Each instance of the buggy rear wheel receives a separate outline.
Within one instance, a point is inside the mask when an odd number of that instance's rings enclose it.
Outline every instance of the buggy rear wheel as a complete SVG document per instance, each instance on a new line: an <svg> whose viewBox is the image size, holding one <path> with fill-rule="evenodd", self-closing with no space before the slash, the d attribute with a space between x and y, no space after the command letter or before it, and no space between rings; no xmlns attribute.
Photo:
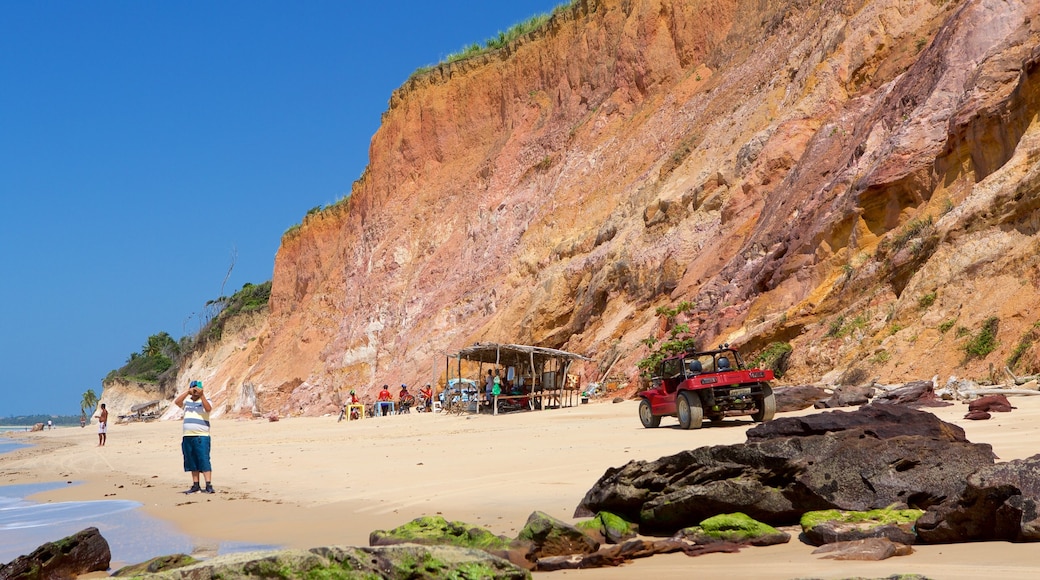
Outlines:
<svg viewBox="0 0 1040 580"><path fill-rule="evenodd" d="M751 416L755 422L765 422L773 419L776 411L776 401L774 393L769 385L763 384L761 388L762 393L754 398L757 409Z"/></svg>
<svg viewBox="0 0 1040 580"><path fill-rule="evenodd" d="M681 392L677 398L676 404L680 428L685 429L700 429L703 419L703 410L700 398L696 393L686 392Z"/></svg>
<svg viewBox="0 0 1040 580"><path fill-rule="evenodd" d="M641 399L639 406L638 412L640 420L644 428L658 428L661 422L661 417L653 415L650 403L647 399Z"/></svg>

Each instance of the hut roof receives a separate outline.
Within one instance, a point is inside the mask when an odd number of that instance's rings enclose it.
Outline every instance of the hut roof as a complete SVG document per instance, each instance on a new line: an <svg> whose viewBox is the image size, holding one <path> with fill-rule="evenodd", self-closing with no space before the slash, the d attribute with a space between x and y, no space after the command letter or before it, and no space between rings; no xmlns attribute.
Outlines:
<svg viewBox="0 0 1040 580"><path fill-rule="evenodd" d="M450 356L455 357L460 357L467 360L489 363L495 363L501 360L503 354L510 358L517 358L519 354L528 357L533 356L537 358L545 357L591 361L591 359L582 355L561 350L536 346L512 344L486 343L477 343L465 348Z"/></svg>
<svg viewBox="0 0 1040 580"><path fill-rule="evenodd" d="M161 400L155 400L144 403L137 404L132 406L130 410L135 413L139 411L159 404Z"/></svg>

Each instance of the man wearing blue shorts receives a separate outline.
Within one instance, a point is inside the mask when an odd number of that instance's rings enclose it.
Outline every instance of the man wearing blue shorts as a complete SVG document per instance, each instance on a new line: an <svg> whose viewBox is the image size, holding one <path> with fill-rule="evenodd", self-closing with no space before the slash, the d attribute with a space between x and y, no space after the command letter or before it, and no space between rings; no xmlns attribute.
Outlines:
<svg viewBox="0 0 1040 580"><path fill-rule="evenodd" d="M198 492L215 493L211 483L210 444L210 425L209 414L213 406L204 395L202 381L191 381L188 390L176 397L175 404L184 410L183 425L182 450L185 472L191 472L193 484L185 493L189 494ZM206 481L205 489L200 488L200 473Z"/></svg>

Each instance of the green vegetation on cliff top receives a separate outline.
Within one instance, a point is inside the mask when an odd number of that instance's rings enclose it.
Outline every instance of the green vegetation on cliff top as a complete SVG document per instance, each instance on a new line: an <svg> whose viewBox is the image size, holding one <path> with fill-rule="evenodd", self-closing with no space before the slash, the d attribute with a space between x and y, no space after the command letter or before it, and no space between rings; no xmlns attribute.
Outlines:
<svg viewBox="0 0 1040 580"><path fill-rule="evenodd" d="M512 26L505 31L499 31L497 35L485 40L483 44L476 42L466 46L459 51L448 55L444 60L436 65L421 67L412 74L411 79L430 71L443 64L456 62L477 56L503 48L513 41L529 33L541 28L550 20L552 16L573 5L573 0L569 0L556 6L551 13L546 13L533 16Z"/></svg>
<svg viewBox="0 0 1040 580"><path fill-rule="evenodd" d="M207 302L206 309L210 312L209 319L201 329L197 337L183 337L177 342L166 331L149 336L141 351L130 354L124 366L111 371L105 378L106 382L118 378L148 383L160 383L171 374L175 375L182 357L186 355L197 345L221 338L227 323L237 316L260 310L267 306L271 292L271 280L258 285L247 283L237 292L229 297L223 297Z"/></svg>

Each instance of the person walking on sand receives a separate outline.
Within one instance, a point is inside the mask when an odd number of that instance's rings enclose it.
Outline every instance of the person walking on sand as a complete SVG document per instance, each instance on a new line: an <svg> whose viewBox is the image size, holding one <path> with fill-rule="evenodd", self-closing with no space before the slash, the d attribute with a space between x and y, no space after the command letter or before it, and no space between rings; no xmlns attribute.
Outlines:
<svg viewBox="0 0 1040 580"><path fill-rule="evenodd" d="M210 425L209 414L213 407L204 394L202 381L191 381L188 389L176 398L175 404L184 410L181 448L183 457L184 471L191 472L193 484L185 493L189 494L199 492L214 493L211 481L212 470L210 460ZM205 489L200 488L200 474L204 479L206 484Z"/></svg>
<svg viewBox="0 0 1040 580"><path fill-rule="evenodd" d="M98 446L104 446L107 439L107 428L108 412L106 408L106 404L102 403L100 406L99 419L99 429L98 434L99 438L99 442Z"/></svg>

